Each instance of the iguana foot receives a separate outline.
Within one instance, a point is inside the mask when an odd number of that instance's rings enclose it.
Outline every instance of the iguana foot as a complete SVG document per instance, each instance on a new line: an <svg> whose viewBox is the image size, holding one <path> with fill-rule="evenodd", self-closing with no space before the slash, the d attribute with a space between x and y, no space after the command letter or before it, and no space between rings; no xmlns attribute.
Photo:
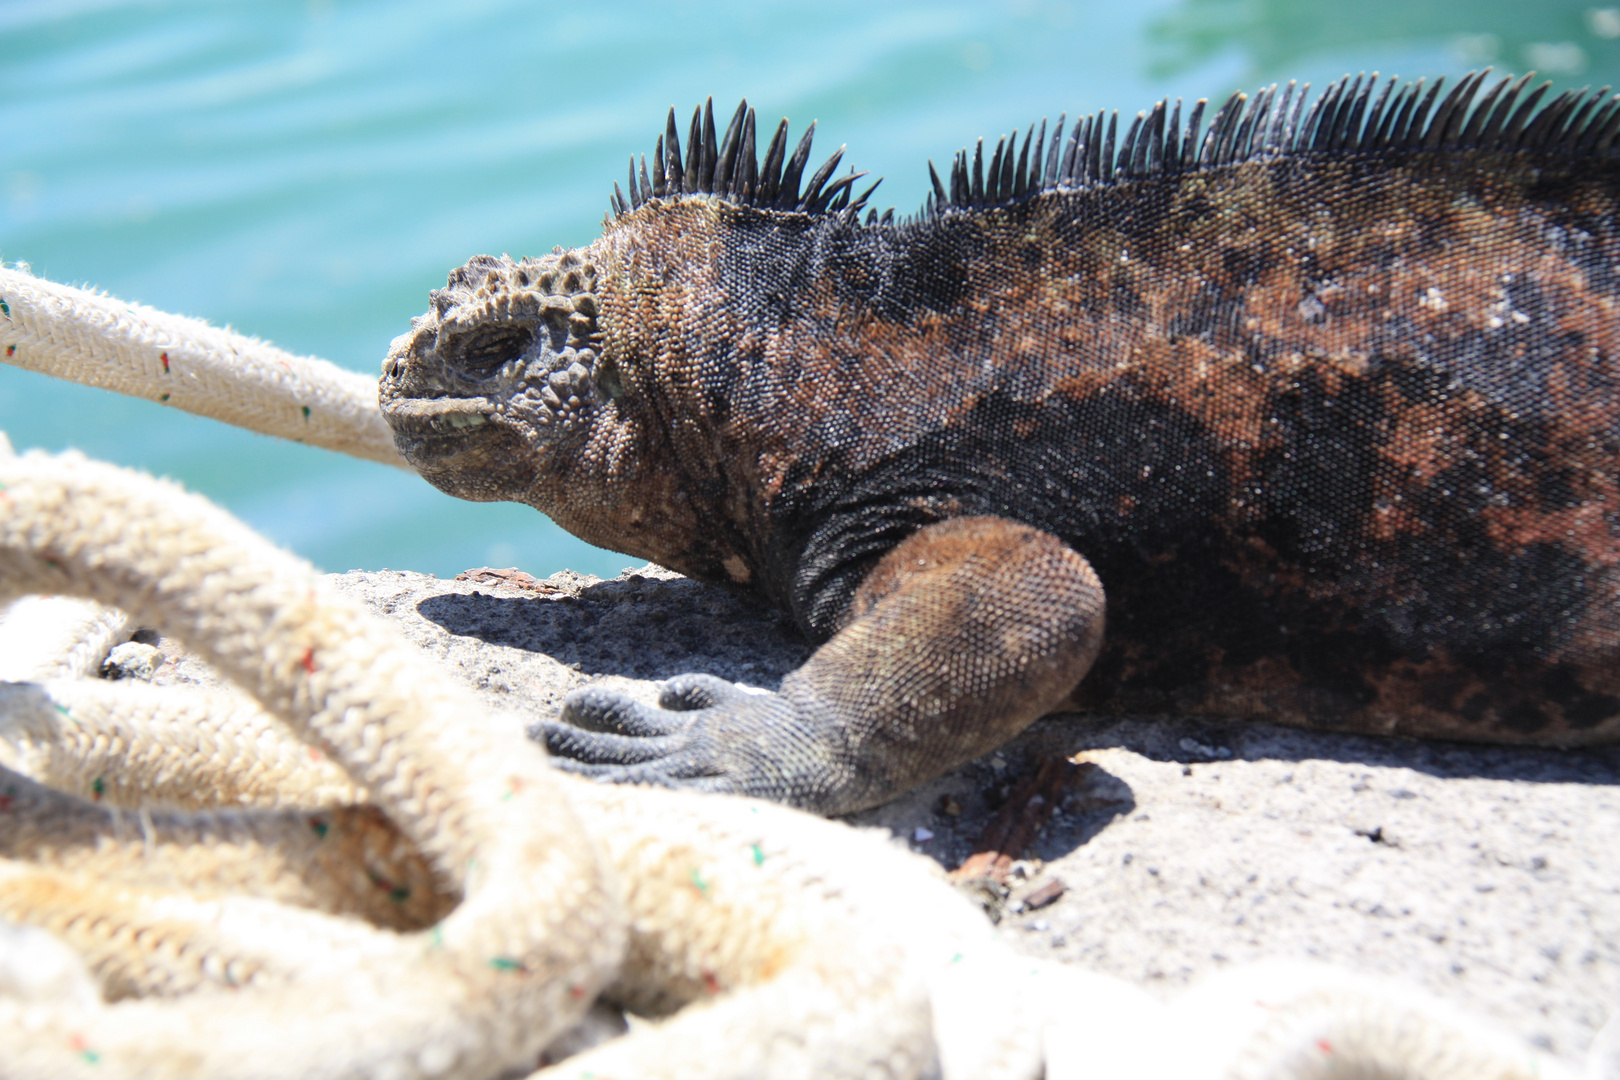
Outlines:
<svg viewBox="0 0 1620 1080"><path fill-rule="evenodd" d="M564 769L615 782L641 782L763 797L822 814L839 814L870 807L1001 744L1062 701L1088 669L1100 645L1105 608L1102 586L1084 558L1050 534L998 517L971 517L933 523L900 542L869 571L851 601L849 619L775 693L750 690L710 676L688 674L666 684L658 708L606 690L583 690L568 698L561 721L543 722L531 733L545 741Z"/></svg>
<svg viewBox="0 0 1620 1080"><path fill-rule="evenodd" d="M543 720L529 729L530 736L543 741L563 770L613 783L639 783L763 797L796 805L816 805L818 792L802 791L803 777L819 774L813 766L828 756L826 737L818 737L804 710L782 694L729 682L711 675L690 673L675 678L662 685L658 706L649 705L620 692L590 687L568 695L559 720Z"/></svg>

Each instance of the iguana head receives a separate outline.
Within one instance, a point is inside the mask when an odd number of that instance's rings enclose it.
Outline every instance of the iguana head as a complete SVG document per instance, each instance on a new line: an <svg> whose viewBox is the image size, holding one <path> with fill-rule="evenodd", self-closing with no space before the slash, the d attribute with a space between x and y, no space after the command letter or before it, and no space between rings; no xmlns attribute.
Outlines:
<svg viewBox="0 0 1620 1080"><path fill-rule="evenodd" d="M401 454L429 480L453 495L479 501L520 498L541 459L581 442L595 410L619 393L613 365L603 357L597 323L596 269L578 253L558 250L551 255L515 261L506 256L477 256L450 274L446 286L431 293L428 313L412 320L412 330L394 341L384 365L379 398Z"/></svg>
<svg viewBox="0 0 1620 1080"><path fill-rule="evenodd" d="M666 134L658 140L651 176L644 158L638 176L632 163L629 198L615 186L607 231L590 247L533 258L478 256L454 271L409 332L394 340L383 368L379 399L401 455L437 487L462 499L521 501L542 510L576 535L703 576L737 576L734 547L712 528L713 511L695 506L662 460L701 470L700 454L667 452L669 413L678 412L685 430L701 428L704 403L676 401L689 387L673 357L690 322L712 337L729 338L728 318L704 283L718 235L740 214L769 224L779 219L854 223L867 195L852 192L859 173L833 179L842 151L806 175L814 124L790 153L785 119L779 126L762 163L756 155L754 113L743 104L717 142L711 105L695 112L683 156L671 112Z"/></svg>

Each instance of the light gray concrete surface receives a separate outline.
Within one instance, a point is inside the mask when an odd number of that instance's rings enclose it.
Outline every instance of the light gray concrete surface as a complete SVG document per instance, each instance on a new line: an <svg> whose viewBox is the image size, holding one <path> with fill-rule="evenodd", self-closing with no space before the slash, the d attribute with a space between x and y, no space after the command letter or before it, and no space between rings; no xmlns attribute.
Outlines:
<svg viewBox="0 0 1620 1080"><path fill-rule="evenodd" d="M967 855L1007 790L1031 763L1051 754L1082 755L1092 764L1041 836L1002 924L1015 948L1113 974L1166 994L1230 965L1267 957L1317 960L1411 981L1574 1064L1620 998L1620 749L1563 752L1370 739L1238 723L1065 715L1043 719L1012 744L852 821L882 828L951 869ZM590 681L611 680L653 699L654 681L692 670L771 688L810 651L777 612L650 567L607 581L566 573L523 585L453 581L391 571L337 575L334 582L395 622L425 653L461 674L494 705L527 718L554 715L564 693ZM1018 899L1055 876L1068 890L1054 905L1015 914Z"/></svg>

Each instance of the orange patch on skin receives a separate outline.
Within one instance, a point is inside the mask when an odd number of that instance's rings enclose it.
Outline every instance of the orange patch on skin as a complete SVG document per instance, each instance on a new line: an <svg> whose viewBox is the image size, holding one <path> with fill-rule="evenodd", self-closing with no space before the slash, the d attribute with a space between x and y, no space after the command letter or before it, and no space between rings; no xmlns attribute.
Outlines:
<svg viewBox="0 0 1620 1080"><path fill-rule="evenodd" d="M1481 515L1491 538L1504 551L1518 551L1534 544L1558 544L1580 553L1585 561L1595 567L1620 565L1620 538L1616 537L1609 519L1612 511L1602 503L1595 502L1558 511L1547 511L1534 508L1487 508ZM1619 499L1608 505L1620 505Z"/></svg>
<svg viewBox="0 0 1620 1080"><path fill-rule="evenodd" d="M920 576L945 574L968 562L984 559L989 552L1005 557L1015 545L1072 555L1056 538L1035 529L998 518L982 517L957 517L914 534L892 550L866 577L857 591L851 606L850 619L857 618L890 596L915 586ZM1088 565L1083 571L1095 588L1102 588Z"/></svg>

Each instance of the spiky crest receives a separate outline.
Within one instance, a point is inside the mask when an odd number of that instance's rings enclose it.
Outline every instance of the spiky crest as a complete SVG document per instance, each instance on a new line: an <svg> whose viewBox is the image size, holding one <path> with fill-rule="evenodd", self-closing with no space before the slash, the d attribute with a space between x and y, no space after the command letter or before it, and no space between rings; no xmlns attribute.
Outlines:
<svg viewBox="0 0 1620 1080"><path fill-rule="evenodd" d="M731 203L807 213L859 212L880 181L875 181L857 196L852 185L868 174L853 171L835 180L831 179L845 151L841 146L810 177L801 190L800 182L810 155L815 126L812 121L790 158L786 153L788 121L784 118L777 127L761 166L756 150L756 116L745 100L740 103L717 146L711 98L695 110L689 129L687 155L683 165L674 109L668 113L665 131L657 140L651 174L643 157L639 177L632 157L628 199L615 183L612 210L621 216L650 201L688 194L717 195Z"/></svg>
<svg viewBox="0 0 1620 1080"><path fill-rule="evenodd" d="M1023 136L1026 150L1034 139L1035 153L1012 160L1017 134L999 140L987 174L981 171L982 147L959 151L952 164L948 189L929 162L932 189L923 216L937 215L947 210L1005 204L1035 192L1094 187L1116 182L1287 155L1477 150L1503 153L1532 152L1551 158L1620 156L1620 95L1609 96L1609 87L1566 91L1538 110L1550 82L1525 93L1531 75L1504 78L1480 95L1491 69L1466 74L1449 93L1440 99L1441 78L1426 90L1422 78L1396 89L1397 78L1380 83L1378 74L1345 77L1331 84L1307 111L1303 110L1310 84L1265 87L1252 97L1235 92L1216 113L1206 130L1200 131L1206 101L1198 100L1184 129L1180 123L1182 101L1160 101L1149 111L1139 112L1116 152L1113 146L1118 114L1102 112L1080 119L1064 140L1065 117L1059 117L1043 160L1046 121Z"/></svg>
<svg viewBox="0 0 1620 1080"><path fill-rule="evenodd" d="M1077 121L1064 139L1066 116L1059 116L1048 143L1046 121L998 140L986 166L983 140L956 155L946 184L929 161L931 188L921 216L1008 203L1042 192L1078 189L1288 155L1405 152L1533 152L1548 158L1620 157L1620 95L1609 96L1609 87L1566 91L1538 108L1551 83L1526 91L1532 75L1505 77L1481 94L1489 68L1466 75L1441 99L1442 78L1426 89L1423 78L1397 88L1397 78L1381 83L1377 73L1337 79L1305 110L1310 84L1265 87L1254 95L1232 94L1202 130L1206 100L1196 101L1183 128L1181 100L1163 100L1137 116L1116 149L1118 113L1100 111ZM615 183L612 208L620 216L654 200L690 194L715 195L735 204L816 214L860 211L880 180L854 195L854 184L867 174L854 172L832 181L845 149L840 147L802 184L815 129L813 121L790 156L787 152L788 121L779 122L761 165L756 152L756 112L743 100L717 143L711 98L692 113L684 163L673 108L655 147L650 173L646 159L631 158L628 199ZM866 224L892 224L895 211L868 210Z"/></svg>

